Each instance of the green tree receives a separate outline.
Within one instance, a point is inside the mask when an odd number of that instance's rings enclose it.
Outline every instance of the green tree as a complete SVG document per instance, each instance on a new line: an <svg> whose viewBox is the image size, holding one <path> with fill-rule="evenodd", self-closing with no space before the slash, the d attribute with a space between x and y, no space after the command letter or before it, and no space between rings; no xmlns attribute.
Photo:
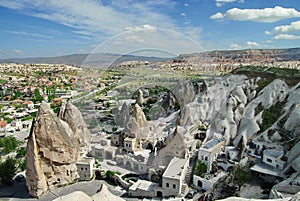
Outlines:
<svg viewBox="0 0 300 201"><path fill-rule="evenodd" d="M207 170L207 164L199 160L197 160L195 166L194 170L194 174L198 176L203 177Z"/></svg>
<svg viewBox="0 0 300 201"><path fill-rule="evenodd" d="M33 100L35 103L42 102L43 98L41 95L39 90L37 89L35 89L34 92L34 99Z"/></svg>
<svg viewBox="0 0 300 201"><path fill-rule="evenodd" d="M233 168L232 172L230 174L233 184L238 185L240 191L241 186L246 183L250 182L252 177L250 169L248 167L240 165L235 165Z"/></svg>
<svg viewBox="0 0 300 201"><path fill-rule="evenodd" d="M16 157L19 158L24 157L26 154L26 147L21 147L17 150L17 154Z"/></svg>
<svg viewBox="0 0 300 201"><path fill-rule="evenodd" d="M7 157L5 161L3 162L0 161L0 181L5 183L6 182L10 180L16 174L17 168L17 160L13 158Z"/></svg>
<svg viewBox="0 0 300 201"><path fill-rule="evenodd" d="M20 144L20 143L16 138L11 136L7 136L7 137L0 139L0 148L2 148L2 152L5 154L7 154L14 150L16 150L16 149Z"/></svg>
<svg viewBox="0 0 300 201"><path fill-rule="evenodd" d="M24 159L20 160L18 164L18 169L19 167L20 171L22 171L26 170L26 165L27 161L25 157Z"/></svg>

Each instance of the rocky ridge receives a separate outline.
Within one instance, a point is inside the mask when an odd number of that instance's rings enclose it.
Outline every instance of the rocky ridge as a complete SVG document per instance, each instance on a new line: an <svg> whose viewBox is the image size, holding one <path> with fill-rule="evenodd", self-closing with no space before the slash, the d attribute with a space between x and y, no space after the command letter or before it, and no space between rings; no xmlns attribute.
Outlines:
<svg viewBox="0 0 300 201"><path fill-rule="evenodd" d="M27 149L26 185L27 185L30 195L34 197L40 197L47 191L55 187L68 184L78 179L79 177L76 164L81 158L81 153L89 149L86 143L89 143L89 132L78 109L69 102L68 103L64 103L59 114L55 114L48 103L43 102L40 107L38 113L33 122L28 140Z"/></svg>

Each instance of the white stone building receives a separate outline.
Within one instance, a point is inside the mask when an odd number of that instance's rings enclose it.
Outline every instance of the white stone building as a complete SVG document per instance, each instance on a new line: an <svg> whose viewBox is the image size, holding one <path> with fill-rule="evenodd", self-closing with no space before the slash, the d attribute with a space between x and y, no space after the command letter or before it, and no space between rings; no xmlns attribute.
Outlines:
<svg viewBox="0 0 300 201"><path fill-rule="evenodd" d="M284 152L283 150L271 149L267 149L263 151L263 155L262 159L263 163L277 169L282 170L283 170L284 166L286 162L282 160L283 155L284 157Z"/></svg>
<svg viewBox="0 0 300 201"><path fill-rule="evenodd" d="M162 193L160 190L159 185L160 184L149 181L143 180L139 180L136 182L131 186L130 187L128 191L129 195L129 196L134 197L162 197Z"/></svg>
<svg viewBox="0 0 300 201"><path fill-rule="evenodd" d="M213 189L215 184L219 181L219 179L227 175L225 174L227 173L221 172L219 174L215 176L213 175L207 175L212 177L203 178L199 176L195 175L193 175L193 183L194 187L198 189L199 190L204 190L206 191L211 190Z"/></svg>
<svg viewBox="0 0 300 201"><path fill-rule="evenodd" d="M174 157L171 161L165 171L162 177L162 182L163 196L176 196L181 194L182 192L182 188L187 171L188 163L189 159L182 159Z"/></svg>
<svg viewBox="0 0 300 201"><path fill-rule="evenodd" d="M124 139L124 149L128 152L134 152L136 149L136 138L132 138L128 137Z"/></svg>
<svg viewBox="0 0 300 201"><path fill-rule="evenodd" d="M100 144L94 144L96 145L92 145L91 150L91 155L96 158L107 159L111 160L112 158L113 160L118 152L118 148L117 147L109 146L103 146Z"/></svg>
<svg viewBox="0 0 300 201"><path fill-rule="evenodd" d="M220 152L224 150L223 149L225 144L225 142L219 138L213 138L205 143L199 150L198 155L198 159L203 162L207 164L207 173L211 173L210 172L212 168L212 163L217 157Z"/></svg>
<svg viewBox="0 0 300 201"><path fill-rule="evenodd" d="M94 169L95 159L93 158L88 157L84 157L76 164L78 173L80 178L78 179L83 180L88 180L92 178L93 176L93 167Z"/></svg>

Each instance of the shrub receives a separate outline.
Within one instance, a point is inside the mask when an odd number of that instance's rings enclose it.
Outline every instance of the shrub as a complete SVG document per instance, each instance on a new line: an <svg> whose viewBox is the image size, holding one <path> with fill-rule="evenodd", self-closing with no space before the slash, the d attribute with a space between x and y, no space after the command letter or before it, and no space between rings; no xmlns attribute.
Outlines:
<svg viewBox="0 0 300 201"><path fill-rule="evenodd" d="M16 138L11 136L7 136L7 137L0 139L0 147L3 148L2 151L4 154L7 154L16 149L20 144L20 143Z"/></svg>
<svg viewBox="0 0 300 201"><path fill-rule="evenodd" d="M9 181L16 173L17 169L17 160L13 158L7 157L5 161L3 162L0 161L0 181L4 183Z"/></svg>
<svg viewBox="0 0 300 201"><path fill-rule="evenodd" d="M197 160L195 166L194 170L194 174L198 176L203 177L207 170L207 164L199 160Z"/></svg>

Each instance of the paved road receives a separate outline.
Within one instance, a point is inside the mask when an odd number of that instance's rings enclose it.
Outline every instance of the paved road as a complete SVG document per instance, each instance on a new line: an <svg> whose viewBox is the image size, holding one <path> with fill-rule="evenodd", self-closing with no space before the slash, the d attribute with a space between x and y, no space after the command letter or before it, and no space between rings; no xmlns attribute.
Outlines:
<svg viewBox="0 0 300 201"><path fill-rule="evenodd" d="M92 91L85 95L74 99L71 99L71 102L74 103L80 101L80 100L92 95L96 93L102 89L101 87L101 89L97 89L93 91Z"/></svg>

